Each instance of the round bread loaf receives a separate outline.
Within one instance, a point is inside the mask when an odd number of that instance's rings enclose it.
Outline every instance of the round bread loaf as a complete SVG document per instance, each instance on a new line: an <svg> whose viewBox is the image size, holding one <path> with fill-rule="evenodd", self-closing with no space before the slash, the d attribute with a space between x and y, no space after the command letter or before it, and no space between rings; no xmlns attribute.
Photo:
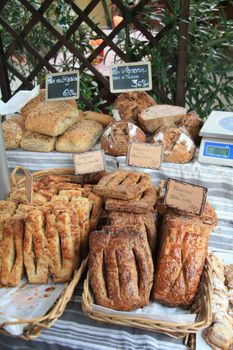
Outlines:
<svg viewBox="0 0 233 350"><path fill-rule="evenodd" d="M124 121L118 121L120 122L115 122L109 125L105 131L101 138L101 146L107 154L114 156L123 156L127 154L128 146L128 142L146 142L146 136L142 130L138 127L130 122Z"/></svg>
<svg viewBox="0 0 233 350"><path fill-rule="evenodd" d="M152 106L156 105L156 101L148 94L145 92L137 91L135 92L130 92L121 94L116 100L114 105L114 109L118 110L119 114L123 120L133 121L137 121L137 118L141 111L151 106Z"/></svg>
<svg viewBox="0 0 233 350"><path fill-rule="evenodd" d="M203 120L195 113L197 112L191 112L186 115L186 116L179 120L175 122L175 125L179 127L185 127L188 132L196 144L200 144L201 137L199 135L200 130L203 124Z"/></svg>
<svg viewBox="0 0 233 350"><path fill-rule="evenodd" d="M151 143L157 144L159 145L163 145L164 149L163 154L163 162L180 163L185 163L189 162L193 158L195 151L195 143L185 129L181 128L171 127L161 127L157 132L152 135L151 139Z"/></svg>

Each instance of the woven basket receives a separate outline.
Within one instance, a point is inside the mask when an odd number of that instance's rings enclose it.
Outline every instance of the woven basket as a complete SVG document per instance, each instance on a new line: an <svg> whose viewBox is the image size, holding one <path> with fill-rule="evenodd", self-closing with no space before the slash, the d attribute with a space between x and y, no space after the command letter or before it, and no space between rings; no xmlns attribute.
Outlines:
<svg viewBox="0 0 233 350"><path fill-rule="evenodd" d="M135 316L119 315L114 314L110 315L100 311L93 310L92 305L94 301L89 285L88 274L84 284L84 288L82 298L82 307L84 312L90 317L98 321L124 326L140 328L150 331L160 332L175 338L182 338L191 333L195 333L199 330L208 327L211 322L212 313L211 312L211 292L212 290L210 262L207 256L198 290L197 297L194 303L195 307L191 311L198 314L194 323L181 324L169 322L152 320Z"/></svg>
<svg viewBox="0 0 233 350"><path fill-rule="evenodd" d="M31 340L37 338L40 334L43 329L51 327L56 321L63 313L67 304L70 300L73 294L75 288L79 282L86 268L88 258L86 258L81 264L80 268L74 272L73 278L68 284L67 282L65 288L56 302L44 316L28 320L26 319L18 319L18 321L10 322L6 322L3 324L1 324L2 329L0 329L1 334L11 335L3 329L4 326L11 325L28 324L24 331L19 337L26 340Z"/></svg>
<svg viewBox="0 0 233 350"><path fill-rule="evenodd" d="M47 314L42 317L31 319L30 320L24 319L19 319L13 322L6 322L1 325L0 333L9 335L9 333L2 328L5 326L9 325L24 324L28 324L24 331L22 335L18 337L28 340L36 339L40 334L43 329L51 327L56 321L63 313L67 304L70 300L73 294L75 288L79 282L86 268L88 257L87 259L83 260L78 270L74 272L73 278L68 284L67 282L65 288L56 302L50 309ZM32 173L34 180L39 180L43 178L48 175L58 175L67 176L71 180L77 182L82 178L79 176L75 176L73 169L48 169L50 170L39 171ZM25 168L21 166L17 166L13 171L11 175L11 184L12 188L22 188L25 184L25 176L17 176L18 171L25 171Z"/></svg>

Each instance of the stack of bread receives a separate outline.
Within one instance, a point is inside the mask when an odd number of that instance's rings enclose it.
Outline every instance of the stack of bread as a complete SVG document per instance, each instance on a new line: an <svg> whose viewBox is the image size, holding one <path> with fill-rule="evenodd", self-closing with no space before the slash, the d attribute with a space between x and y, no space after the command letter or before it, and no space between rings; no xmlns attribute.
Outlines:
<svg viewBox="0 0 233 350"><path fill-rule="evenodd" d="M158 191L153 185L149 175L142 173L123 171L119 170L113 173L105 175L93 188L93 192L102 197L105 203L105 209L107 213L107 222L101 229L90 233L89 242L89 282L94 298L95 303L102 306L121 311L130 311L147 305L151 299L172 307L190 307L196 294L207 252L208 238L212 228L216 226L217 220L214 209L207 202L203 215L198 216L167 208L163 203L163 197L157 199ZM158 226L157 210L163 225Z"/></svg>
<svg viewBox="0 0 233 350"><path fill-rule="evenodd" d="M202 125L202 120L194 113L188 114L185 108L177 106L167 105L160 105L156 104L155 100L145 92L130 92L122 94L115 100L114 111L121 120L110 124L101 137L101 145L107 154L115 156L123 156L127 154L129 142L146 142L149 134L148 142L163 146L163 162L185 163L190 161L194 155L196 147L195 143L199 143L199 132Z"/></svg>
<svg viewBox="0 0 233 350"><path fill-rule="evenodd" d="M55 150L62 152L82 152L90 150L97 142L103 132L103 128L111 122L112 118L107 115L95 112L87 112L83 113L79 111L75 100L62 101L45 101L45 90L41 90L38 96L32 100L22 108L20 115L11 118L4 121L2 126L5 144L7 149L14 149L20 147L25 150L43 152L49 152Z"/></svg>
<svg viewBox="0 0 233 350"><path fill-rule="evenodd" d="M88 254L88 239L89 231L95 229L100 213L102 206L102 202L101 198L92 192L92 185L86 185L82 186L75 183L71 183L69 178L60 176L50 175L39 181L34 182L33 188L34 192L32 203L29 203L24 189L13 189L6 201L0 201L0 258L1 262L0 273L0 284L6 286L16 286L20 281L22 277L24 266L26 271L29 283L47 283L49 275L53 278L54 282L64 282L68 281L72 278L74 270L78 268L81 262Z"/></svg>

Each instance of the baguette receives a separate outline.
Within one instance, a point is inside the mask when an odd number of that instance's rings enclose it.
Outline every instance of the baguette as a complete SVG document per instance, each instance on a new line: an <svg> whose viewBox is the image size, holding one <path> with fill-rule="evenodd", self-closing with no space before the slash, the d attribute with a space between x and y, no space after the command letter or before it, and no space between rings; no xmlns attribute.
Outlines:
<svg viewBox="0 0 233 350"><path fill-rule="evenodd" d="M112 121L113 123L113 117L112 117L109 115L92 111L85 111L87 112L83 112L84 119L89 120L93 120L99 123L103 126L105 127L109 125Z"/></svg>

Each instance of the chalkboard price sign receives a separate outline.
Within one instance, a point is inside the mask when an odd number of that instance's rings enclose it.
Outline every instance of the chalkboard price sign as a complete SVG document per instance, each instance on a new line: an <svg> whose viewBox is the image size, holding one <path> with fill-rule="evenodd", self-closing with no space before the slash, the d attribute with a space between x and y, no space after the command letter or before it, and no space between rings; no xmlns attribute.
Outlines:
<svg viewBox="0 0 233 350"><path fill-rule="evenodd" d="M68 72L57 73L51 74L47 74L46 77L46 100L65 100L78 99L79 97L79 72L77 71L70 71Z"/></svg>
<svg viewBox="0 0 233 350"><path fill-rule="evenodd" d="M127 63L115 64L110 66L110 92L115 93L133 91L144 91L151 90L152 88L151 66L151 62L138 62L134 63Z"/></svg>

